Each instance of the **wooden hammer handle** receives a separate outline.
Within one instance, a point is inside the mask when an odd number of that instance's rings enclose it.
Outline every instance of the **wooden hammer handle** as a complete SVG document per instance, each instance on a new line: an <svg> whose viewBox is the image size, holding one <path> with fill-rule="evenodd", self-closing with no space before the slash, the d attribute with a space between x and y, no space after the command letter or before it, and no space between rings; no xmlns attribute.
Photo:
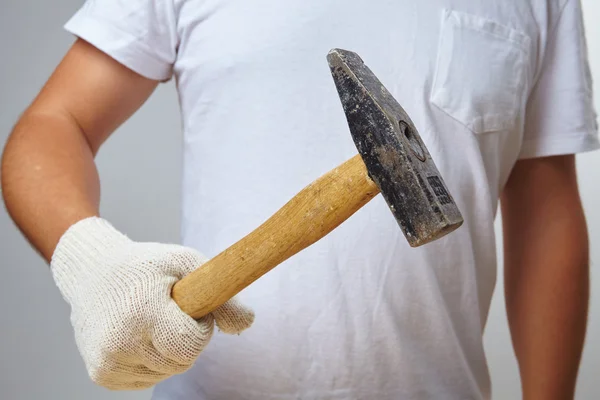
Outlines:
<svg viewBox="0 0 600 400"><path fill-rule="evenodd" d="M184 312L197 319L210 313L260 277L285 260L324 237L379 193L379 189L369 177L365 165L360 156L357 155L321 177L301 191L265 222L252 232L210 260L195 271L176 283L173 288L172 297Z"/></svg>

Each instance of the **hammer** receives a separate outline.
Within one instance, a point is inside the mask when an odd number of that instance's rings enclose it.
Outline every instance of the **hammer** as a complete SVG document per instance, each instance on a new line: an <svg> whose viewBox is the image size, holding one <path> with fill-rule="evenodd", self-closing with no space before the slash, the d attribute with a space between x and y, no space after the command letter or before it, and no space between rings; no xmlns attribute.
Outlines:
<svg viewBox="0 0 600 400"><path fill-rule="evenodd" d="M333 49L328 53L327 58L358 154L308 185L260 226L174 285L171 296L184 312L197 319L211 312L279 264L324 237L381 192L411 247L417 247L442 237L461 226L463 218L413 123L404 110L356 53L340 49Z"/></svg>

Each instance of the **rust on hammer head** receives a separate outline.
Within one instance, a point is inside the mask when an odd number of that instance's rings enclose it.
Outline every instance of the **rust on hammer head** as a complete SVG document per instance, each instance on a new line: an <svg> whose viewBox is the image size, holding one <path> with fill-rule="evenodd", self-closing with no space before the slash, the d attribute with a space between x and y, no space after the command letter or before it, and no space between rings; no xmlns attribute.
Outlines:
<svg viewBox="0 0 600 400"><path fill-rule="evenodd" d="M332 49L327 56L332 75L356 146L364 161L370 177L378 186L410 245L416 247L440 238L460 227L463 222L462 216L418 132L413 123L401 106L356 53L339 49Z"/></svg>

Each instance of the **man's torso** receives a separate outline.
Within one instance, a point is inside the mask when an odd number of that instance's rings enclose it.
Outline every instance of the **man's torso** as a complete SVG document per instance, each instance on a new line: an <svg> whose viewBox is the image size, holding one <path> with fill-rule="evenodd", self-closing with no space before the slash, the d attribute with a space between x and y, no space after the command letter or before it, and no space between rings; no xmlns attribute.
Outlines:
<svg viewBox="0 0 600 400"><path fill-rule="evenodd" d="M158 385L154 399L488 399L491 391L481 338L496 278L496 252L493 225L499 193L519 153L525 105L538 68L539 50L552 15L545 1L341 1L335 0L271 1L188 0L175 2L179 45L175 67L184 123L183 241L212 257L257 227L303 187L357 153L324 56L334 46L357 52L410 115L465 218L463 227L443 239L420 248L410 248L380 195L328 236L271 271L240 294L242 300L254 308L257 316L254 326L237 338L217 333L192 370Z"/></svg>

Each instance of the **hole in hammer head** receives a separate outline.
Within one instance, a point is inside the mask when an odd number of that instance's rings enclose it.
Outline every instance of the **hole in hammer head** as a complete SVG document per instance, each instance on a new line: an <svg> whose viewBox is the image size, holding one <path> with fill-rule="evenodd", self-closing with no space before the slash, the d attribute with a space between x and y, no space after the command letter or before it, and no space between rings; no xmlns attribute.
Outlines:
<svg viewBox="0 0 600 400"><path fill-rule="evenodd" d="M411 127L404 121L400 119L399 124L400 130L408 142L410 148L412 152L420 161L425 162L426 160L425 152L422 146L418 137L414 133Z"/></svg>

